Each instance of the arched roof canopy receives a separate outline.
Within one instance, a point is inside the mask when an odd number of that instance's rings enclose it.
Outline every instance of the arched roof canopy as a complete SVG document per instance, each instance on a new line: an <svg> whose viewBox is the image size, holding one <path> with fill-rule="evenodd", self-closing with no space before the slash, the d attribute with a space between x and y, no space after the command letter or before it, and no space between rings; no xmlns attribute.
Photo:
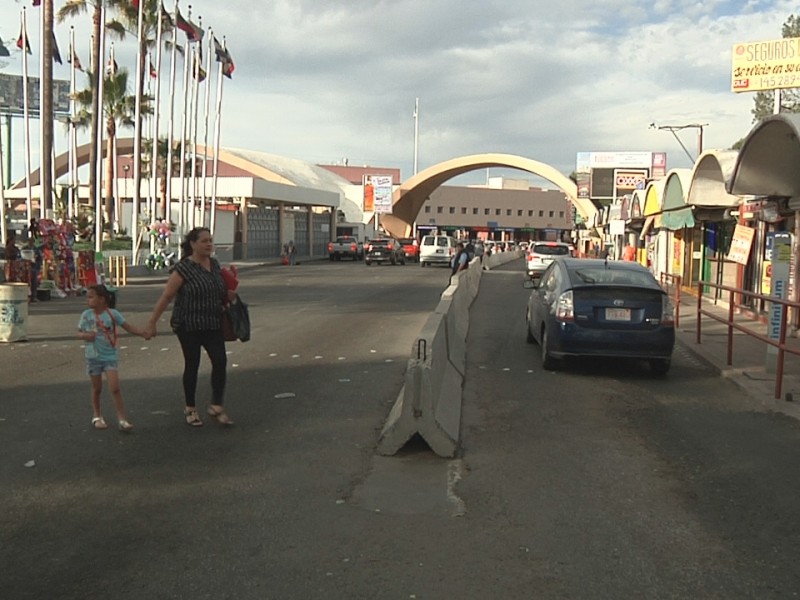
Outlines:
<svg viewBox="0 0 800 600"><path fill-rule="evenodd" d="M739 153L735 150L708 150L699 157L692 170L690 186L686 196L686 203L693 206L714 207L731 207L739 204L740 197L728 192L726 186L732 176Z"/></svg>
<svg viewBox="0 0 800 600"><path fill-rule="evenodd" d="M787 197L800 196L800 142L798 136L800 132L800 115L787 113L770 116L759 122L745 138L728 185L728 190L731 194L740 195L773 196Z"/></svg>
<svg viewBox="0 0 800 600"><path fill-rule="evenodd" d="M662 210L665 211L681 208L686 205L686 194L690 186L691 169L682 168L680 169L672 169L667 174L663 190Z"/></svg>
<svg viewBox="0 0 800 600"><path fill-rule="evenodd" d="M579 199L577 195L577 187L575 183L552 167L541 162L515 155L491 153L466 156L452 159L428 168L407 180L393 193L393 214L381 216L381 222L386 230L398 237L405 237L410 234L411 227L423 205L433 191L453 177L476 170L497 167L513 168L530 172L551 182L560 188L574 205L583 218L588 222L592 222L598 209L587 199Z"/></svg>
<svg viewBox="0 0 800 600"><path fill-rule="evenodd" d="M666 177L650 181L645 188L645 202L644 215L647 217L653 216L661 212L662 208L662 203L664 188L666 181Z"/></svg>

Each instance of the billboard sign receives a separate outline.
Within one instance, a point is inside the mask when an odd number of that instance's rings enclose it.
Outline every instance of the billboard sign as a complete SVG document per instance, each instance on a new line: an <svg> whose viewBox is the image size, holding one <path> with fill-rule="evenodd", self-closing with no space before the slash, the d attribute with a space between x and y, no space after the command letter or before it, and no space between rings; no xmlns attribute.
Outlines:
<svg viewBox="0 0 800 600"><path fill-rule="evenodd" d="M365 175L365 197L367 185L371 185L373 192L374 213L388 214L392 214L392 202L393 184L391 175Z"/></svg>
<svg viewBox="0 0 800 600"><path fill-rule="evenodd" d="M800 87L800 38L784 38L777 40L735 44L732 49L731 90L735 92L759 91Z"/></svg>
<svg viewBox="0 0 800 600"><path fill-rule="evenodd" d="M23 76L0 73L0 113L12 115L24 115ZM66 80L53 80L53 107L55 115L65 117L70 115L70 82ZM28 107L30 116L38 117L40 109L39 78L28 76Z"/></svg>

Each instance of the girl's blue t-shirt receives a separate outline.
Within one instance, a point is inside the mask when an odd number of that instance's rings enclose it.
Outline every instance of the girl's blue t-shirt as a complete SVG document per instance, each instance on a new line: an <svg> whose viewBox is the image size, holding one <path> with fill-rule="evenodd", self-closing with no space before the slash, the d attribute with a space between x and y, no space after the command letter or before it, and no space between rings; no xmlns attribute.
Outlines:
<svg viewBox="0 0 800 600"><path fill-rule="evenodd" d="M107 361L117 361L117 343L118 335L117 331L126 321L117 309L109 309L99 314L95 313L93 309L87 309L81 314L78 324L79 330L83 332L95 332L96 334L94 342L85 342L85 357Z"/></svg>

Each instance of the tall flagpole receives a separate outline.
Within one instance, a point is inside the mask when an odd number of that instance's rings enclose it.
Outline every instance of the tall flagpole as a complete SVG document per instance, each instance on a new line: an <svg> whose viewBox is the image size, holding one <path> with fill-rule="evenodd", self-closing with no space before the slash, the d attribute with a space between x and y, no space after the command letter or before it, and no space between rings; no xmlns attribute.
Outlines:
<svg viewBox="0 0 800 600"><path fill-rule="evenodd" d="M184 75L182 92L183 94L183 107L181 119L181 134L180 145L181 151L179 171L180 184L181 186L179 200L179 233L181 236L185 233L186 221L186 156L186 146L188 122L187 115L189 108L189 77L191 60L190 51L191 44L187 38L184 54ZM191 19L191 6L188 6L187 20Z"/></svg>
<svg viewBox="0 0 800 600"><path fill-rule="evenodd" d="M200 84L199 79L202 66L199 43L194 43L192 51L192 75L191 89L189 134L191 141L191 172L189 176L190 185L189 188L189 227L193 229L196 225L197 169L196 159L197 155L197 125L199 90ZM197 22L202 23L199 17Z"/></svg>
<svg viewBox="0 0 800 600"><path fill-rule="evenodd" d="M132 265L138 265L139 243L139 220L140 198L141 167L142 111L142 76L145 50L143 42L144 10L145 0L138 0L138 26L137 39L138 45L135 84L135 96L133 176L134 187L132 195L131 225L132 255Z"/></svg>
<svg viewBox="0 0 800 600"><path fill-rule="evenodd" d="M5 183L3 157L3 147L2 140L0 140L0 238L5 244L8 234L6 220Z"/></svg>
<svg viewBox="0 0 800 600"><path fill-rule="evenodd" d="M75 35L74 26L70 26L70 35L69 51L70 63L70 114L68 130L68 140L69 145L68 156L68 163L69 175L68 179L69 189L67 213L69 220L77 216L77 207L76 170L75 141L76 131L74 120L76 116L76 108L75 95L76 91L75 42Z"/></svg>
<svg viewBox="0 0 800 600"><path fill-rule="evenodd" d="M103 162L103 131L105 124L103 117L104 109L104 101L105 59L105 8L101 6L99 10L100 14L100 57L97 64L92 67L98 70L98 89L96 90L99 112L97 116L99 125L97 129L97 153L98 157L95 175L95 196L94 200L95 206L95 252L99 254L102 250L103 224L102 174Z"/></svg>
<svg viewBox="0 0 800 600"><path fill-rule="evenodd" d="M45 167L49 162L46 158L47 150L44 143L45 135L45 117L43 109L43 104L46 92L44 83L45 59L44 55L45 33L45 25L44 10L40 5L39 16L39 29L40 33L39 48L40 52L39 59L39 189L39 218L43 220L46 216L46 205L44 196L45 188L44 180L45 176Z"/></svg>
<svg viewBox="0 0 800 600"><path fill-rule="evenodd" d="M173 150L174 128L174 105L176 78L177 33L173 27L172 38L172 47L170 69L169 105L170 103L168 127L166 175L166 198L165 217L168 222L172 221L171 205L172 201ZM178 2L176 0L175 5L175 13L178 14Z"/></svg>
<svg viewBox="0 0 800 600"><path fill-rule="evenodd" d="M23 6L21 13L22 42L23 82L23 102L24 106L23 110L25 153L26 202L27 219L29 222L32 217L32 202L31 181L30 177L31 165L30 118L28 84L28 67L27 52L29 44L27 33L27 25L26 10Z"/></svg>
<svg viewBox="0 0 800 600"><path fill-rule="evenodd" d="M213 236L215 229L215 223L217 191L218 165L220 142L221 111L223 88L223 71L224 65L221 61L218 68L218 74L214 129L214 149L213 172L211 202L210 230ZM225 37L223 39L223 50L226 46ZM211 41L213 44L213 37Z"/></svg>
<svg viewBox="0 0 800 600"><path fill-rule="evenodd" d="M162 47L162 29L163 25L162 18L163 6L160 0L159 0L157 9L158 13L157 21L156 45L155 86L151 159L151 192L153 200L153 204L151 212L151 218L154 219L158 213L157 204L159 200L158 177L158 150L160 119L160 94ZM154 248L154 236L150 236L151 244L151 253Z"/></svg>
<svg viewBox="0 0 800 600"><path fill-rule="evenodd" d="M208 144L208 132L212 75L211 68L211 53L213 42L213 30L209 27L208 34L207 54L206 63L206 78L204 91L203 146L202 185L202 194L201 217L203 226L206 226L206 216L205 211L207 195L207 188L206 184L207 180Z"/></svg>

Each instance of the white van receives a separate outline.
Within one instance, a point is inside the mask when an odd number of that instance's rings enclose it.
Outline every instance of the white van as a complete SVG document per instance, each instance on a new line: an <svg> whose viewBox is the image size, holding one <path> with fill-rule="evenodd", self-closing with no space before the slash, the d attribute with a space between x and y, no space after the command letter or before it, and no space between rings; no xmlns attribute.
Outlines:
<svg viewBox="0 0 800 600"><path fill-rule="evenodd" d="M442 235L425 235L422 239L420 246L420 265L424 267L430 264L439 264L450 265L451 259L454 255L457 241L452 236Z"/></svg>

